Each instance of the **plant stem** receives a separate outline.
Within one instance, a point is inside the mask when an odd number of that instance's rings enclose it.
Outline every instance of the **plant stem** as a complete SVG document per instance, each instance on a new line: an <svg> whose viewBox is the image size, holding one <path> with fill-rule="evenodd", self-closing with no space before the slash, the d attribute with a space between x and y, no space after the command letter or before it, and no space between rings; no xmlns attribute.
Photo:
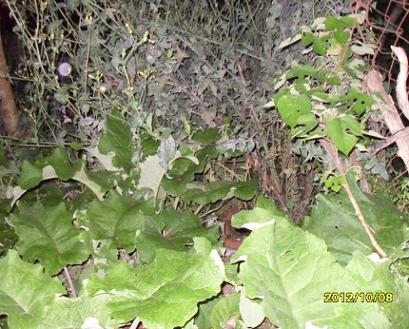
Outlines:
<svg viewBox="0 0 409 329"><path fill-rule="evenodd" d="M351 188L347 180L346 175L347 172L345 164L340 158L338 154L336 147L331 140L324 138L320 139L321 145L327 153L331 160L334 165L341 175L345 177L345 183L342 184L346 191L349 199L355 211L355 213L368 236L371 243L376 252L383 257L387 256L386 252L382 248L377 241L373 232L365 218L355 197L352 192Z"/></svg>
<svg viewBox="0 0 409 329"><path fill-rule="evenodd" d="M77 296L77 294L74 286L69 272L67 267L65 265L64 267L64 274L68 284L71 294L72 297L76 298Z"/></svg>

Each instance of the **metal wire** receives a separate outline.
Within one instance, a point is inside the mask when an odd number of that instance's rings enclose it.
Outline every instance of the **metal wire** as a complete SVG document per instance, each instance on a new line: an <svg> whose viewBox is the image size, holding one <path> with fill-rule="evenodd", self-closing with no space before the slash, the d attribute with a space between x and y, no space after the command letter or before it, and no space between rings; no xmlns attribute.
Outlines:
<svg viewBox="0 0 409 329"><path fill-rule="evenodd" d="M391 46L396 46L403 47L408 54L409 48L409 0L383 0L378 1L364 0L352 0L349 6L350 12L357 14L365 10L365 20L363 25L359 27L357 36L365 43L372 43L375 41L375 49L371 64L373 69L376 69L385 75L385 79L388 84L389 89L394 87L399 64L396 58L392 55Z"/></svg>

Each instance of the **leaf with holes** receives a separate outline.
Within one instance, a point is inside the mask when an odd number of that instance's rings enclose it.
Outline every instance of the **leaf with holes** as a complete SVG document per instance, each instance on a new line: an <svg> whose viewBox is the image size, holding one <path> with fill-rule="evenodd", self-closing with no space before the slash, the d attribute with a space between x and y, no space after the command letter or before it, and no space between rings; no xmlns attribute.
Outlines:
<svg viewBox="0 0 409 329"><path fill-rule="evenodd" d="M357 136L362 136L362 132L360 124L353 116L347 115L348 116L339 117L330 119L327 125L327 131L328 135L338 148L344 155L348 155L354 147L358 141Z"/></svg>
<svg viewBox="0 0 409 329"><path fill-rule="evenodd" d="M352 109L359 115L363 114L367 109L371 107L373 103L373 99L369 96L354 89L347 94L346 99L352 106Z"/></svg>
<svg viewBox="0 0 409 329"><path fill-rule="evenodd" d="M27 260L33 262L38 259L45 268L48 274L54 275L60 272L64 266L72 264L80 264L86 260L91 253L79 239L79 231L72 226L72 216L66 209L66 205L62 202L55 204L47 204L47 208L40 202L36 202L35 204L24 209L19 213L10 215L10 223L15 227L15 231L19 238L16 247L20 254Z"/></svg>

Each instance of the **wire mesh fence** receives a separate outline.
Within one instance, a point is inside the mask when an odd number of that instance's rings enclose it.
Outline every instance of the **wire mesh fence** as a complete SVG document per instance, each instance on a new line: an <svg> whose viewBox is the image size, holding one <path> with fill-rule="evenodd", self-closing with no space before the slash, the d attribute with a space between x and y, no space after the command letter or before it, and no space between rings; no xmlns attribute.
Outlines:
<svg viewBox="0 0 409 329"><path fill-rule="evenodd" d="M396 57L392 53L391 46L398 46L404 48L407 53L409 49L409 0L383 0L379 1L363 0L352 0L349 6L350 11L357 14L363 11L365 12L365 21L358 31L358 35L363 43L375 43L374 55L372 58L372 68L382 73L385 77L386 87L390 90L394 88L399 67L399 63Z"/></svg>

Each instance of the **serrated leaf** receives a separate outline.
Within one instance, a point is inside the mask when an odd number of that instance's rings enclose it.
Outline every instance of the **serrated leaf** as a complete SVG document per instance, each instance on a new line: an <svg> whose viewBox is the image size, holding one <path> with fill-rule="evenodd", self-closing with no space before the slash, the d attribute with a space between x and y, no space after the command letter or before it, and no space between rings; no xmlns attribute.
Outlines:
<svg viewBox="0 0 409 329"><path fill-rule="evenodd" d="M65 265L80 264L88 258L90 252L79 239L79 231L72 226L72 215L67 211L63 201L56 205L49 204L46 209L42 203L36 202L35 204L22 210L19 214L11 214L10 219L11 224L15 227L15 232L20 237L15 247L25 259L32 262L38 260L46 269L47 273L54 275L60 272Z"/></svg>
<svg viewBox="0 0 409 329"><path fill-rule="evenodd" d="M218 227L204 228L201 219L189 211L182 212L178 212L169 207L164 209L161 213L144 217L144 228L136 239L136 247L142 261L147 262L151 262L154 258L156 250L161 248L174 250L185 251L187 246L192 245L193 241L193 237L204 237L209 240L212 244L216 243L219 236L219 231Z"/></svg>
<svg viewBox="0 0 409 329"><path fill-rule="evenodd" d="M133 168L132 157L134 149L134 145L132 139L131 130L129 125L118 110L113 110L106 120L106 131L102 137L99 144L100 153L107 154L111 152L114 154L113 163L116 167L121 167L128 171Z"/></svg>
<svg viewBox="0 0 409 329"><path fill-rule="evenodd" d="M131 268L125 264L119 264L106 274L103 280L97 277L90 278L86 288L88 292L92 294L103 291L109 292L112 301L109 305L114 318L124 322L130 321L136 317L142 321L144 327L155 329L167 329L182 326L197 313L197 304L219 293L224 276L221 260L215 251L208 255L186 253L161 249L157 251L155 260L151 264Z"/></svg>
<svg viewBox="0 0 409 329"><path fill-rule="evenodd" d="M299 118L303 115L311 113L312 108L310 100L307 95L301 95L297 96L287 93L278 99L277 104L277 109L283 120L290 128L294 128L297 126Z"/></svg>
<svg viewBox="0 0 409 329"><path fill-rule="evenodd" d="M263 201L264 204L258 204L260 210L256 213L248 212L244 216L248 223L254 222L259 213L263 210L265 219L264 224L255 229L243 242L239 250L234 256L234 261L242 260L239 276L244 286L247 297L260 301L264 312L272 323L284 329L303 329L309 326L336 328L364 328L369 329L392 328L381 308L376 304L324 303L324 293L329 292L352 291L360 292L360 285L351 276L348 272L339 265L327 250L325 243L311 234L303 231L288 221L270 214L271 220L267 220L270 206L263 207L267 201Z"/></svg>
<svg viewBox="0 0 409 329"><path fill-rule="evenodd" d="M37 329L39 324L46 313L46 309L49 304L52 304L57 295L61 295L66 293L61 282L57 278L52 278L43 273L43 268L39 265L30 264L22 261L16 251L10 249L6 256L0 259L0 314L6 314L8 317L8 325L10 329Z"/></svg>
<svg viewBox="0 0 409 329"><path fill-rule="evenodd" d="M108 198L103 201L94 200L82 216L78 218L80 224L88 229L93 240L100 241L109 241L112 248L123 248L129 252L134 251L136 238L140 231L144 229L144 215L143 210L148 210L145 208L151 208L153 212L153 205L148 202L138 202L128 197L118 195L117 193L112 193Z"/></svg>
<svg viewBox="0 0 409 329"><path fill-rule="evenodd" d="M327 129L328 135L338 148L344 155L348 155L354 147L358 141L358 138L355 136L361 136L362 134L360 123L350 115L345 116L333 118L327 122Z"/></svg>
<svg viewBox="0 0 409 329"><path fill-rule="evenodd" d="M350 259L354 251L359 251L366 255L373 253L373 247L368 237L355 214L354 208L345 192L342 192L336 195L318 195L317 200L317 204L313 207L310 218L304 224L304 228L326 241L328 248L335 256L340 263L346 264ZM355 197L356 198L365 218L370 226L381 246L389 253L404 240L404 232L406 228L405 219L409 219L387 200L379 196L372 196L364 194L360 191L358 186L351 180L349 180Z"/></svg>

